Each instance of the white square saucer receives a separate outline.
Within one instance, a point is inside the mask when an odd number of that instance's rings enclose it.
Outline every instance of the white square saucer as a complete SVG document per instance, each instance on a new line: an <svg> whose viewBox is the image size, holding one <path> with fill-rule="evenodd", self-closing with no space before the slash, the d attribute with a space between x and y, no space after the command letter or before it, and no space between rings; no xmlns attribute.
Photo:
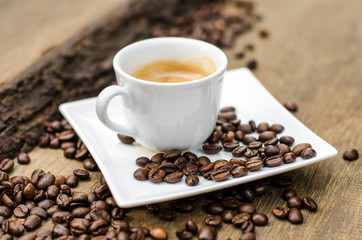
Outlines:
<svg viewBox="0 0 362 240"><path fill-rule="evenodd" d="M296 143L309 142L318 154L313 159L303 160L299 156L295 162L275 167L265 167L258 171L252 172L241 178L231 178L222 182L207 181L201 176L199 185L191 187L186 185L183 178L181 182L174 184L164 183L155 184L149 181L139 181L133 178L133 173L138 167L135 162L136 158L143 156L150 157L156 153L137 144L127 145L120 142L116 133L105 127L96 116L95 106L96 98L92 98L61 104L59 110L69 122L87 147L97 163L105 178L116 202L121 207L127 208L182 198L205 193L241 184L300 168L332 157L337 154L337 150L310 130L297 119L276 100L263 86L247 68L241 68L228 71L225 76L222 101L222 106L235 106L238 116L244 123L253 120L258 124L264 122L271 124L278 123L283 125L285 129L279 136L288 135L294 137ZM116 98L109 104L109 111L112 117L121 119L122 114L119 107L122 98ZM217 154L207 156L213 161L220 159L229 159L233 156L228 152L222 151ZM199 156L206 155L200 147L190 150Z"/></svg>

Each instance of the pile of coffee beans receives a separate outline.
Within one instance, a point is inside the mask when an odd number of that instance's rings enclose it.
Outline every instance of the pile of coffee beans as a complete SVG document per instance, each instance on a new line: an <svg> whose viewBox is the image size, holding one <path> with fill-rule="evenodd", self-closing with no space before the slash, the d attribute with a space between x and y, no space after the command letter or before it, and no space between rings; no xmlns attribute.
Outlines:
<svg viewBox="0 0 362 240"><path fill-rule="evenodd" d="M316 211L318 207L317 203L310 197L306 197L300 198L297 195L297 194L296 190L292 189L286 189L282 194L282 198L286 201L289 208L281 206L276 207L272 212L274 216L280 219L286 219L290 222L294 224L301 224L303 221L303 216L301 210L303 208L307 209L311 211Z"/></svg>
<svg viewBox="0 0 362 240"><path fill-rule="evenodd" d="M224 159L220 159L213 162L206 156L198 156L191 152L183 152L175 150L164 153L158 153L150 158L143 156L136 159L136 164L141 167L134 171L134 177L139 181L149 180L154 183L166 182L169 183L176 183L181 181L185 175L185 183L190 186L196 186L199 182L198 174L208 180L213 180L217 182L224 181L231 177L236 178L242 177L246 175L250 172L257 171L264 167L275 167L294 162L299 155L303 159L309 159L316 156L316 152L309 143L302 143L294 145L295 139L290 136L276 136L285 130L281 124L269 124L264 122L257 125L253 120L246 123L241 123L241 120L237 118L234 107L225 107L221 111L218 117L216 126L211 136L207 139L207 143L203 145L203 149L206 154L216 154L223 150L232 153L233 157L228 160ZM133 143L133 141L127 140L126 136L118 135L121 141L125 143ZM256 132L259 135L255 137L248 135Z"/></svg>

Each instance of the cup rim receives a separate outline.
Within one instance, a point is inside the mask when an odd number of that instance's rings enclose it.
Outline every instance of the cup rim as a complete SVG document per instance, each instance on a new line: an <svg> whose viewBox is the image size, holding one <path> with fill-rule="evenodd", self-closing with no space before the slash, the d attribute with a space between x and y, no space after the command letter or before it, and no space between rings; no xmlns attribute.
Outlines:
<svg viewBox="0 0 362 240"><path fill-rule="evenodd" d="M174 86L189 85L201 83L209 80L213 78L222 76L226 70L228 62L228 60L224 52L218 47L214 45L204 41L196 39L191 38L177 37L158 37L154 38L150 38L138 41L130 44L126 46L120 50L116 53L113 59L113 67L116 72L122 76L124 76L128 79L145 85L158 86L166 87ZM117 65L117 60L125 50L141 43L149 42L154 41L166 41L187 41L205 45L210 48L213 48L223 59L220 67L216 71L209 75L205 77L198 79L190 81L185 82L167 83L154 82L140 79L132 76L124 71L118 63Z"/></svg>

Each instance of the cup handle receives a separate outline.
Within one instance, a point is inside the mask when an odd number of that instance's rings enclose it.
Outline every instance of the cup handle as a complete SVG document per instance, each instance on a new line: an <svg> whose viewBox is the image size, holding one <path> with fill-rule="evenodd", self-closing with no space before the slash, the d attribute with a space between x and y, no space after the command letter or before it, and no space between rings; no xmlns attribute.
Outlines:
<svg viewBox="0 0 362 240"><path fill-rule="evenodd" d="M113 86L110 86L106 88L98 95L96 103L96 112L98 116L102 123L112 130L118 133L134 137L136 136L136 130L132 126L120 124L115 122L110 119L107 112L108 106L110 102L113 98L117 96L121 96L129 102L130 108L134 108L133 100L131 94L126 88L116 85Z"/></svg>

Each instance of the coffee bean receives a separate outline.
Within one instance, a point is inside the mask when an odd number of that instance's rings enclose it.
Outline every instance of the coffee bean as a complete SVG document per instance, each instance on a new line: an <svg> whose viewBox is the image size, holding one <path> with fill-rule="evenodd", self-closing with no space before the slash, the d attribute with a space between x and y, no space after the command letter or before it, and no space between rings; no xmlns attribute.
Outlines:
<svg viewBox="0 0 362 240"><path fill-rule="evenodd" d="M164 158L169 159L175 159L181 156L181 151L177 150L171 150L173 151L165 152L163 155Z"/></svg>
<svg viewBox="0 0 362 240"><path fill-rule="evenodd" d="M201 156L197 158L199 159L198 160L200 167L204 166L210 163L211 162L209 158L206 156Z"/></svg>
<svg viewBox="0 0 362 240"><path fill-rule="evenodd" d="M222 149L222 146L217 144L205 144L204 146L203 144L203 149L205 153L210 154L215 154L219 153Z"/></svg>
<svg viewBox="0 0 362 240"><path fill-rule="evenodd" d="M239 240L255 240L256 238L255 233L251 232L243 232L240 237Z"/></svg>
<svg viewBox="0 0 362 240"><path fill-rule="evenodd" d="M265 147L264 150L265 154L269 156L275 155L280 153L279 148L276 148L278 147L271 145L269 145Z"/></svg>
<svg viewBox="0 0 362 240"><path fill-rule="evenodd" d="M92 210L93 209L100 209L104 210L108 212L110 210L109 206L106 202L102 200L97 200L99 201L95 201L91 202L90 206Z"/></svg>
<svg viewBox="0 0 362 240"><path fill-rule="evenodd" d="M73 188L77 187L79 182L79 180L77 176L73 175L69 175L66 179L66 184Z"/></svg>
<svg viewBox="0 0 362 240"><path fill-rule="evenodd" d="M249 143L248 148L251 149L258 149L262 147L262 142L256 141L254 142Z"/></svg>
<svg viewBox="0 0 362 240"><path fill-rule="evenodd" d="M216 202L211 202L207 204L205 208L206 212L209 214L215 215L219 215L223 212L224 208L220 203Z"/></svg>
<svg viewBox="0 0 362 240"><path fill-rule="evenodd" d="M168 234L167 234L166 230L160 227L155 227L150 230L150 234L151 236L152 237L157 240L166 240L168 238Z"/></svg>
<svg viewBox="0 0 362 240"><path fill-rule="evenodd" d="M96 171L98 168L96 163L93 158L85 158L87 159L83 160L83 165L84 169L88 170L89 171Z"/></svg>
<svg viewBox="0 0 362 240"><path fill-rule="evenodd" d="M232 218L237 214L232 210L229 209L225 210L221 213L221 217L223 221L223 222L227 223L231 223L232 222Z"/></svg>
<svg viewBox="0 0 362 240"><path fill-rule="evenodd" d="M304 197L303 200L303 207L311 211L316 211L318 207L317 203L310 197Z"/></svg>
<svg viewBox="0 0 362 240"><path fill-rule="evenodd" d="M26 234L18 238L18 240L35 240L36 238L36 237L33 233L30 233Z"/></svg>
<svg viewBox="0 0 362 240"><path fill-rule="evenodd" d="M49 173L44 174L39 180L37 183L37 187L41 189L46 189L51 185L54 183L55 177L52 173L48 172Z"/></svg>
<svg viewBox="0 0 362 240"><path fill-rule="evenodd" d="M111 222L111 226L119 232L120 231L130 231L128 222L120 220L114 220Z"/></svg>
<svg viewBox="0 0 362 240"><path fill-rule="evenodd" d="M63 211L62 210L58 205L54 205L52 206L46 210L47 214L51 216L55 213L59 211Z"/></svg>
<svg viewBox="0 0 362 240"><path fill-rule="evenodd" d="M64 153L64 157L71 159L75 157L76 151L77 151L75 147L72 147L65 149L63 153Z"/></svg>
<svg viewBox="0 0 362 240"><path fill-rule="evenodd" d="M240 194L244 201L248 202L250 203L254 201L255 197L254 191L248 186L244 185L242 185L239 190Z"/></svg>
<svg viewBox="0 0 362 240"><path fill-rule="evenodd" d="M254 213L251 218L252 222L257 226L263 226L267 225L268 221L268 217L265 214L261 213Z"/></svg>
<svg viewBox="0 0 362 240"><path fill-rule="evenodd" d="M0 163L0 170L6 172L11 172L13 168L14 164L14 161L8 158L3 159Z"/></svg>
<svg viewBox="0 0 362 240"><path fill-rule="evenodd" d="M228 142L237 141L233 139L235 139L235 133L233 131L229 131L221 135L220 140L224 143Z"/></svg>
<svg viewBox="0 0 362 240"><path fill-rule="evenodd" d="M283 191L282 194L282 198L286 201L290 198L296 196L297 196L297 192L293 189L287 189Z"/></svg>
<svg viewBox="0 0 362 240"><path fill-rule="evenodd" d="M19 153L17 156L17 160L19 164L29 164L30 162L30 158L28 154L26 153Z"/></svg>
<svg viewBox="0 0 362 240"><path fill-rule="evenodd" d="M275 124L271 125L269 129L274 132L277 133L281 133L284 129L284 127L282 125L278 124Z"/></svg>
<svg viewBox="0 0 362 240"><path fill-rule="evenodd" d="M183 240L191 240L193 235L192 233L184 229L179 229L176 231L176 235L178 239Z"/></svg>
<svg viewBox="0 0 362 240"><path fill-rule="evenodd" d="M55 224L52 231L55 236L57 237L64 236L68 236L70 233L69 229L64 226L60 224Z"/></svg>
<svg viewBox="0 0 362 240"><path fill-rule="evenodd" d="M286 175L278 175L273 178L273 184L274 182L275 186L280 187L286 187L291 185L292 184L292 180L291 177L290 177Z"/></svg>
<svg viewBox="0 0 362 240"><path fill-rule="evenodd" d="M133 137L121 134L117 134L118 139L123 143L126 144L132 144L135 140Z"/></svg>
<svg viewBox="0 0 362 240"><path fill-rule="evenodd" d="M59 187L60 185L65 184L66 180L66 178L64 176L60 175L59 175L55 177L54 184Z"/></svg>
<svg viewBox="0 0 362 240"><path fill-rule="evenodd" d="M236 226L236 227L240 227L245 221L249 221L251 219L251 215L247 213L240 213L236 215L232 218L232 224Z"/></svg>
<svg viewBox="0 0 362 240"><path fill-rule="evenodd" d="M73 142L63 142L62 144L61 142L60 148L63 150L70 148L75 148L76 146L77 145Z"/></svg>
<svg viewBox="0 0 362 240"><path fill-rule="evenodd" d="M316 156L316 151L312 148L307 148L303 150L300 154L301 158L304 159L308 159L312 158Z"/></svg>
<svg viewBox="0 0 362 240"><path fill-rule="evenodd" d="M187 213L194 211L195 209L194 205L189 201L185 200L178 200L175 204L175 209L180 212Z"/></svg>
<svg viewBox="0 0 362 240"><path fill-rule="evenodd" d="M50 135L48 133L44 133L44 134L40 136L38 143L39 147L44 148L42 147L47 147L49 144L50 139Z"/></svg>
<svg viewBox="0 0 362 240"><path fill-rule="evenodd" d="M221 203L225 208L229 208L236 209L238 207L239 203L238 199L236 197L232 196L224 196L221 201Z"/></svg>
<svg viewBox="0 0 362 240"><path fill-rule="evenodd" d="M198 185L199 181L199 180L198 176L194 175L190 175L186 177L185 182L188 186L194 186Z"/></svg>
<svg viewBox="0 0 362 240"><path fill-rule="evenodd" d="M89 172L85 170L81 169L75 169L73 172L73 174L81 180L85 180L89 179Z"/></svg>
<svg viewBox="0 0 362 240"><path fill-rule="evenodd" d="M99 235L103 235L107 232L108 228L108 223L107 221L103 219L99 219L92 222L91 223L89 227L89 231L93 234L92 235L98 236Z"/></svg>
<svg viewBox="0 0 362 240"><path fill-rule="evenodd" d="M160 169L153 169L149 171L148 177L150 181L154 183L157 183L162 182L166 175L166 172L164 170Z"/></svg>
<svg viewBox="0 0 362 240"><path fill-rule="evenodd" d="M89 153L87 148L84 148L76 150L76 152L74 158L77 160L82 160L88 157Z"/></svg>
<svg viewBox="0 0 362 240"><path fill-rule="evenodd" d="M2 193L1 196L1 200L3 204L10 208L14 208L18 205L17 204L13 199L11 199L7 193Z"/></svg>
<svg viewBox="0 0 362 240"><path fill-rule="evenodd" d="M251 125L249 124L240 124L238 128L238 130L242 131L243 133L248 134L253 132L253 129Z"/></svg>
<svg viewBox="0 0 362 240"><path fill-rule="evenodd" d="M242 141L245 136L245 133L243 131L239 130L238 129L235 133L235 139L239 141Z"/></svg>
<svg viewBox="0 0 362 240"><path fill-rule="evenodd" d="M307 148L311 148L311 145L308 143L301 143L293 147L292 152L297 156L299 156L303 150Z"/></svg>
<svg viewBox="0 0 362 240"><path fill-rule="evenodd" d="M258 150L247 150L244 154L244 155L246 158L250 158L254 157L258 155Z"/></svg>
<svg viewBox="0 0 362 240"><path fill-rule="evenodd" d="M1 170L0 171L0 182L5 181L9 179L9 177L7 173Z"/></svg>
<svg viewBox="0 0 362 240"><path fill-rule="evenodd" d="M260 170L263 166L263 162L260 160L250 160L246 162L246 167L250 172L251 170L251 172Z"/></svg>
<svg viewBox="0 0 362 240"><path fill-rule="evenodd" d="M192 220L187 220L185 223L185 230L186 230L192 233L192 234L196 234L198 231L198 227L196 223Z"/></svg>
<svg viewBox="0 0 362 240"><path fill-rule="evenodd" d="M50 135L49 146L52 148L56 149L60 147L60 142L59 138L55 137L52 137L52 135Z"/></svg>
<svg viewBox="0 0 362 240"><path fill-rule="evenodd" d="M133 175L135 179L139 180L140 181L147 180L148 178L148 173L149 173L148 169L144 168L138 168L134 173Z"/></svg>
<svg viewBox="0 0 362 240"><path fill-rule="evenodd" d="M246 145L251 144L249 143L253 142L258 140L254 137L252 136L245 136L242 140L242 142Z"/></svg>
<svg viewBox="0 0 362 240"><path fill-rule="evenodd" d="M108 222L112 221L111 220L111 217L109 213L106 211L102 209L101 209L96 208L92 209L89 213L90 216L93 221L100 220L98 219L103 219L107 221Z"/></svg>
<svg viewBox="0 0 362 240"><path fill-rule="evenodd" d="M293 137L289 136L282 136L282 138L281 136L279 140L281 144L282 143L287 145L290 146L295 142L293 141L295 141Z"/></svg>
<svg viewBox="0 0 362 240"><path fill-rule="evenodd" d="M47 211L40 207L33 207L30 211L30 215L36 215L42 218L42 219L46 219L49 215Z"/></svg>
<svg viewBox="0 0 362 240"><path fill-rule="evenodd" d="M264 131L261 133L260 133L259 137L259 141L264 142L265 142L271 139L276 137L276 133L273 131L271 131L267 130L269 131Z"/></svg>
<svg viewBox="0 0 362 240"><path fill-rule="evenodd" d="M294 196L290 197L287 201L288 207L293 208L301 208L303 205L302 199L300 199L300 198L296 196Z"/></svg>
<svg viewBox="0 0 362 240"><path fill-rule="evenodd" d="M257 127L256 129L258 133L261 133L269 130L269 124L265 122L261 123L257 126Z"/></svg>
<svg viewBox="0 0 362 240"><path fill-rule="evenodd" d="M203 240L215 240L217 236L217 232L215 228L210 226L208 226L206 225L201 228L198 234L198 239Z"/></svg>
<svg viewBox="0 0 362 240"><path fill-rule="evenodd" d="M68 141L69 141L73 140L76 136L75 132L72 130L64 130L66 131L62 131L59 135L59 140L63 142Z"/></svg>
<svg viewBox="0 0 362 240"><path fill-rule="evenodd" d="M253 184L253 190L256 196L261 196L267 193L268 190L268 186L265 181L258 181Z"/></svg>
<svg viewBox="0 0 362 240"><path fill-rule="evenodd" d="M239 205L237 209L237 212L240 213L247 213L251 215L255 213L256 213L256 208L253 204L249 203L244 203L240 205Z"/></svg>
<svg viewBox="0 0 362 240"><path fill-rule="evenodd" d="M303 221L303 216L301 212L298 208L290 208L288 216L288 221L294 224L301 224Z"/></svg>
<svg viewBox="0 0 362 240"><path fill-rule="evenodd" d="M289 211L289 209L287 208L278 206L277 208L276 206L276 208L272 210L272 212L277 218L282 219L286 219L288 215Z"/></svg>
<svg viewBox="0 0 362 240"><path fill-rule="evenodd" d="M280 154L269 157L264 160L265 165L268 167L272 167L281 166L279 165L283 164L283 158Z"/></svg>
<svg viewBox="0 0 362 240"><path fill-rule="evenodd" d="M265 146L270 145L274 145L274 146L278 144L278 139L279 138L275 137L273 138L272 138L264 142L264 144Z"/></svg>
<svg viewBox="0 0 362 240"><path fill-rule="evenodd" d="M147 157L138 157L136 160L136 164L141 167L144 167L146 164L151 162L151 160Z"/></svg>
<svg viewBox="0 0 362 240"><path fill-rule="evenodd" d="M284 164L285 163L291 163L295 161L296 159L296 155L292 152L288 152L290 153L286 153L283 157Z"/></svg>
<svg viewBox="0 0 362 240"><path fill-rule="evenodd" d="M249 232L254 232L255 230L255 226L253 222L249 220L244 222L243 222L241 226L241 229L244 233Z"/></svg>
<svg viewBox="0 0 362 240"><path fill-rule="evenodd" d="M13 211L14 216L18 218L24 218L28 215L29 211L29 209L25 206L27 205L21 204L17 206Z"/></svg>
<svg viewBox="0 0 362 240"><path fill-rule="evenodd" d="M66 194L59 194L56 199L56 203L62 208L68 208L70 204L71 200Z"/></svg>
<svg viewBox="0 0 362 240"><path fill-rule="evenodd" d="M207 216L204 221L206 225L207 225L217 228L221 226L222 224L222 218L218 216Z"/></svg>
<svg viewBox="0 0 362 240"><path fill-rule="evenodd" d="M351 161L355 160L359 158L359 154L357 150L355 149L347 149L343 154L343 158L346 160Z"/></svg>
<svg viewBox="0 0 362 240"><path fill-rule="evenodd" d="M55 185L50 185L47 189L46 193L47 193L48 198L53 199L55 199L59 194L59 187L58 187Z"/></svg>
<svg viewBox="0 0 362 240"><path fill-rule="evenodd" d="M27 231L32 231L39 227L40 227L40 226L42 222L41 218L39 216L35 215L31 215L29 216L25 219L24 226L25 227Z"/></svg>
<svg viewBox="0 0 362 240"><path fill-rule="evenodd" d="M90 221L86 220L87 219L75 218L70 223L70 229L75 235L79 235L84 234L86 233L90 224Z"/></svg>
<svg viewBox="0 0 362 240"><path fill-rule="evenodd" d="M72 216L73 214L75 218L84 218L84 216L90 212L90 208L86 207L76 207L78 208L74 208L72 211Z"/></svg>
<svg viewBox="0 0 362 240"><path fill-rule="evenodd" d="M170 208L166 208L162 209L159 213L160 218L167 221L173 221L176 217L177 216L176 211Z"/></svg>
<svg viewBox="0 0 362 240"><path fill-rule="evenodd" d="M234 141L227 142L223 143L223 146L225 151L230 151L228 152L232 151L239 146L239 142L234 140Z"/></svg>
<svg viewBox="0 0 362 240"><path fill-rule="evenodd" d="M9 224L8 228L10 233L17 237L20 237L24 232L24 227L20 222L16 221L11 221Z"/></svg>
<svg viewBox="0 0 362 240"><path fill-rule="evenodd" d="M0 216L6 218L10 218L12 214L12 212L10 208L6 206L0 206Z"/></svg>
<svg viewBox="0 0 362 240"><path fill-rule="evenodd" d="M186 176L191 175L197 175L198 171L199 171L198 166L189 162L187 162L185 166L182 171L183 171L183 172Z"/></svg>
<svg viewBox="0 0 362 240"><path fill-rule="evenodd" d="M233 112L235 111L227 111L225 112L221 112L219 115L219 117L224 119L228 121L235 120L237 117L235 113Z"/></svg>
<svg viewBox="0 0 362 240"><path fill-rule="evenodd" d="M285 103L283 104L286 109L292 112L296 112L298 109L297 104L295 102L289 101L285 101L287 102L283 102Z"/></svg>

